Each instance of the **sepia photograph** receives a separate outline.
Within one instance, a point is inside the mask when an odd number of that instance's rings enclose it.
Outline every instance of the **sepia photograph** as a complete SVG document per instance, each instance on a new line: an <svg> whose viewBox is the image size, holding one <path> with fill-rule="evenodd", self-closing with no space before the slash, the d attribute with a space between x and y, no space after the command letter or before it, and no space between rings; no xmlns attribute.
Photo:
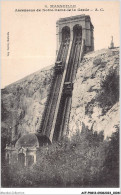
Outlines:
<svg viewBox="0 0 121 195"><path fill-rule="evenodd" d="M118 1L16 1L1 1L1 189L8 188L68 188L91 189L115 188L119 189L120 176L119 172L120 166L119 156L120 146L119 140L120 118L119 85L119 77L120 62L119 58L120 48L120 2Z"/></svg>

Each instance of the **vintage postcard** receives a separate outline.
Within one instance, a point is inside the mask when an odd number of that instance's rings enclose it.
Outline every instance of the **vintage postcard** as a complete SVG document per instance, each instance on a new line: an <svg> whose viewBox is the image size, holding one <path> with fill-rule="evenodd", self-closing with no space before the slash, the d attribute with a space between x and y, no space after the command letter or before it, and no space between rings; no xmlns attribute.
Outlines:
<svg viewBox="0 0 121 195"><path fill-rule="evenodd" d="M119 145L120 141L119 137L120 121L119 86L119 62L120 44L119 40L120 36L120 1L116 1L6 1L2 0L1 3L1 194L9 193L16 194L104 194L120 194L120 164Z"/></svg>

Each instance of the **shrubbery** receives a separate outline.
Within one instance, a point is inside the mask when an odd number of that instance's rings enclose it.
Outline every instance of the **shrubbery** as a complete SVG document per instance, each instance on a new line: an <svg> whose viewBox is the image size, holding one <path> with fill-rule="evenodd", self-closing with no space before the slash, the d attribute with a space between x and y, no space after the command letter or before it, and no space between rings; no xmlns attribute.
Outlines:
<svg viewBox="0 0 121 195"><path fill-rule="evenodd" d="M102 108L105 108L104 111L105 114L115 103L119 101L119 74L117 69L113 70L112 68L107 76L106 76L105 80L102 81L101 86L101 90L99 94L98 92L97 100L100 104Z"/></svg>
<svg viewBox="0 0 121 195"><path fill-rule="evenodd" d="M37 164L29 168L26 167L22 169L15 165L7 168L7 170L2 169L3 173L2 174L2 186L5 187L118 187L119 183L119 127L117 127L117 131L107 140L104 140L103 132L98 133L84 128L81 133L77 132L70 142L66 137L62 142L58 143L54 143L49 146L42 147L38 153L37 158Z"/></svg>

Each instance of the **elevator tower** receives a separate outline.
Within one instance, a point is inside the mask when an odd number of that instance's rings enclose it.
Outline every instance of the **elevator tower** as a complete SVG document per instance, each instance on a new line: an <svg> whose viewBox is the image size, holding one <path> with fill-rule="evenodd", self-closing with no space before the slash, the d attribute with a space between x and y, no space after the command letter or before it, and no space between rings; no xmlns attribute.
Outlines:
<svg viewBox="0 0 121 195"><path fill-rule="evenodd" d="M64 18L59 19L56 24L56 31L57 45L56 50L57 58L55 64L53 76L49 95L46 104L40 127L37 134L39 141L40 145L47 142L53 143L53 140L57 141L63 138L68 132L68 126L71 108L73 88L73 84L75 79L77 70L83 56L83 54L94 50L93 26L91 22L90 16L86 15L78 15L80 16L75 16Z"/></svg>

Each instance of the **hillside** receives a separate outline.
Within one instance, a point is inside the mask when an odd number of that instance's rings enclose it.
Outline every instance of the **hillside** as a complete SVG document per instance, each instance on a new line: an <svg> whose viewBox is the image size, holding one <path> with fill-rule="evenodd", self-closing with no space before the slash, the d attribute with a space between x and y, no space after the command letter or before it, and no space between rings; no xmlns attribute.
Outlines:
<svg viewBox="0 0 121 195"><path fill-rule="evenodd" d="M84 57L78 69L76 77L74 84L74 88L72 98L72 105L70 117L69 128L69 138L77 131L81 131L83 127L87 125L88 129L92 129L95 131L104 131L105 138L110 135L115 131L115 126L119 124L119 47L114 49L105 49L87 54ZM2 104L2 124L1 122L2 130L2 136L3 140L10 142L11 136L13 141L17 139L24 134L35 132L39 129L43 112L44 110L46 100L49 93L50 86L52 78L53 71L53 67L49 67L48 69L44 69L30 75L24 78L19 81L8 86L3 89L1 94L2 98L1 102Z"/></svg>
<svg viewBox="0 0 121 195"><path fill-rule="evenodd" d="M115 130L115 126L119 124L119 49L114 49L110 50L108 49L104 49L99 51L93 52L85 55L78 69L75 82L74 84L74 88L72 100L72 106L69 126L70 136L77 130L81 130L84 124L88 129L92 129L95 131L104 131L105 138L111 135Z"/></svg>

